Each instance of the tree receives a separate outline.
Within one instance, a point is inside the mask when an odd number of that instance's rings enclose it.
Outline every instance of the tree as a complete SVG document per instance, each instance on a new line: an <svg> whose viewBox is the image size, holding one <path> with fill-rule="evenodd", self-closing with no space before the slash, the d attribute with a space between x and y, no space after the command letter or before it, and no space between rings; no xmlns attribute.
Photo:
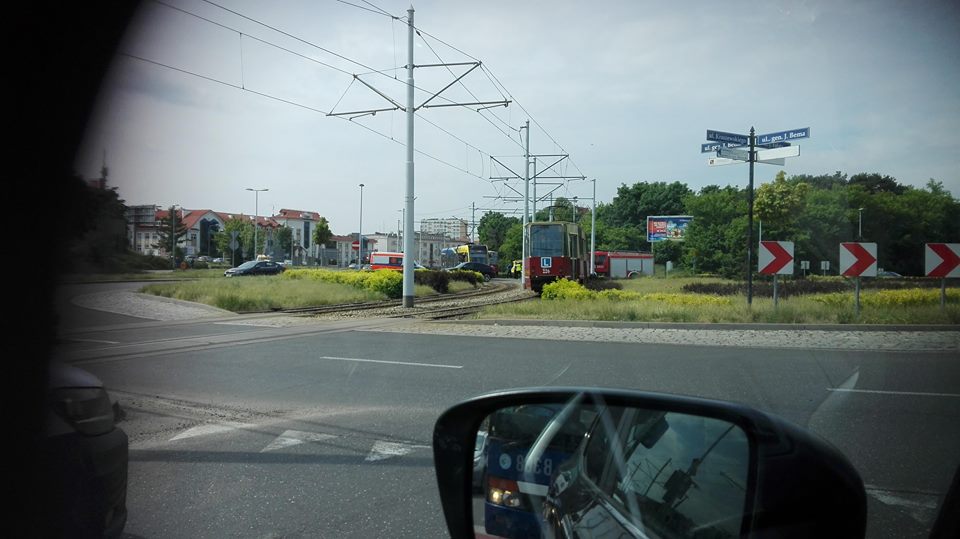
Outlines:
<svg viewBox="0 0 960 539"><path fill-rule="evenodd" d="M236 218L227 220L224 225L224 231L216 233L215 240L218 250L228 255L227 259L232 263L240 264L244 261L243 255L245 242L252 242L252 224L248 221ZM237 241L238 247L235 252L230 246L233 231L238 233Z"/></svg>
<svg viewBox="0 0 960 539"><path fill-rule="evenodd" d="M890 176L873 173L860 173L851 177L849 181L849 185L859 185L864 187L869 193L874 194L884 192L898 194L902 194L906 191L907 187L899 184L896 179Z"/></svg>
<svg viewBox="0 0 960 539"><path fill-rule="evenodd" d="M684 199L693 193L688 186L680 182L676 181L671 183L661 182L638 182L631 186L620 185L616 196L605 211L607 223L614 226L632 225L646 227L646 218L651 215L681 215L685 213Z"/></svg>
<svg viewBox="0 0 960 539"><path fill-rule="evenodd" d="M714 273L733 278L744 276L746 267L747 196L745 191L729 186L721 188L712 186L703 189L699 195L690 195L685 198L685 209L693 218L686 231L684 265L692 268L695 258L698 271Z"/></svg>
<svg viewBox="0 0 960 539"><path fill-rule="evenodd" d="M291 254L292 250L293 232L291 228L287 226L282 226L274 232L274 240L283 256L285 257Z"/></svg>
<svg viewBox="0 0 960 539"><path fill-rule="evenodd" d="M330 229L328 220L324 217L320 216L313 230L313 238L314 244L320 246L321 253L320 255L321 265L325 265L325 251L327 242L331 239L333 235Z"/></svg>
<svg viewBox="0 0 960 539"><path fill-rule="evenodd" d="M511 227L521 223L520 219L513 217L508 217L498 212L487 212L481 218L478 225L478 232L480 243L487 245L488 249L499 252L508 232Z"/></svg>
<svg viewBox="0 0 960 539"><path fill-rule="evenodd" d="M785 171L780 171L773 182L763 184L757 189L755 197L755 215L762 223L763 236L769 239L799 242L807 238L807 230L798 225L798 220L805 210L810 186L803 182L787 181Z"/></svg>
<svg viewBox="0 0 960 539"><path fill-rule="evenodd" d="M511 261L521 259L522 255L523 227L521 223L516 223L507 230L504 240L498 251L499 257L501 261Z"/></svg>
<svg viewBox="0 0 960 539"><path fill-rule="evenodd" d="M152 247L169 252L186 234L188 230L183 223L183 219L175 213L175 206L171 206L167 212L166 216L159 220L157 234L157 241ZM175 218L175 222L171 221ZM175 258L177 253L174 253Z"/></svg>

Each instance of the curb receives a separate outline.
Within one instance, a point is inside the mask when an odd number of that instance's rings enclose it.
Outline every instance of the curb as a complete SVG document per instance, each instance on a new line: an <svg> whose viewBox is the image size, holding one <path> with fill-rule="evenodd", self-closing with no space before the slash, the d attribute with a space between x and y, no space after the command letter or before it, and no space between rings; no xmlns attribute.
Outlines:
<svg viewBox="0 0 960 539"><path fill-rule="evenodd" d="M785 330L828 331L850 331L873 332L891 331L902 332L906 331L923 332L960 332L960 325L921 325L839 324L794 324L772 323L691 323L653 322L581 321L514 319L491 319L489 320L456 320L435 322L442 324L509 326L572 327L626 329L674 329L697 330L758 330L781 331Z"/></svg>

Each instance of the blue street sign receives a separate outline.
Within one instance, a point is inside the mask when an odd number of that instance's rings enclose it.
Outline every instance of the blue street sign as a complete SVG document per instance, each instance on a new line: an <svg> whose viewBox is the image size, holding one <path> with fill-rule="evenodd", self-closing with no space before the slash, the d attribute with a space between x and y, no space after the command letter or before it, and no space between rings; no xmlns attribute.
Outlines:
<svg viewBox="0 0 960 539"><path fill-rule="evenodd" d="M791 144L787 142L774 142L776 143L762 144L758 144L756 145L758 148L771 149L791 146Z"/></svg>
<svg viewBox="0 0 960 539"><path fill-rule="evenodd" d="M758 135L756 139L756 144L759 145L783 142L803 138L808 138L810 135L810 127L802 128L779 132Z"/></svg>
<svg viewBox="0 0 960 539"><path fill-rule="evenodd" d="M745 135L709 130L706 131L706 139L712 141L734 143L742 145L746 145L749 144L749 138Z"/></svg>
<svg viewBox="0 0 960 539"><path fill-rule="evenodd" d="M717 151L722 148L731 148L743 146L744 145L733 143L729 143L713 142L711 143L701 144L701 153L713 153Z"/></svg>

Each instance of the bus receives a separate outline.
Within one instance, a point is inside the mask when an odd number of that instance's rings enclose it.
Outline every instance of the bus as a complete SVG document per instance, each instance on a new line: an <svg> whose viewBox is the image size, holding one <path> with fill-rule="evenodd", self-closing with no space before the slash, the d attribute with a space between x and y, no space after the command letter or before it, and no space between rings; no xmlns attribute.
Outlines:
<svg viewBox="0 0 960 539"><path fill-rule="evenodd" d="M458 257L459 261L458 263L467 262L475 262L490 265L490 261L487 246L480 244L465 244L457 247L455 251Z"/></svg>
<svg viewBox="0 0 960 539"><path fill-rule="evenodd" d="M586 247L585 235L582 227L576 222L534 222L526 224L530 247L530 253L527 259L527 273L524 277L524 286L530 288L537 293L541 292L544 285L559 279L566 278L583 284L590 272L589 263L590 255Z"/></svg>
<svg viewBox="0 0 960 539"><path fill-rule="evenodd" d="M545 403L523 405L499 409L487 418L482 450L480 457L485 466L481 469L474 468L475 491L483 492L484 502L483 526L487 534L510 539L541 538L543 503L550 485L561 465L567 462L575 451L596 414L595 407L577 405L563 413L566 406L562 404ZM528 463L526 458L543 433L553 431L535 462Z"/></svg>

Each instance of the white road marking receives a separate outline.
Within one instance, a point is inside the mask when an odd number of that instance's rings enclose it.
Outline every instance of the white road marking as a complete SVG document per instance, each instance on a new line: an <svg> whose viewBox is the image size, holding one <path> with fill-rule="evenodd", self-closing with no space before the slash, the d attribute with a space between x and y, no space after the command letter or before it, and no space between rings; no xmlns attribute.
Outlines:
<svg viewBox="0 0 960 539"><path fill-rule="evenodd" d="M912 493L903 493L865 486L870 496L887 505L902 507L908 514L917 521L923 524L930 524L935 520L939 496L934 494Z"/></svg>
<svg viewBox="0 0 960 539"><path fill-rule="evenodd" d="M197 426L189 429L173 437L168 441L173 441L177 440L226 432L238 429L252 428L254 425L243 423L220 423L218 424L206 424Z"/></svg>
<svg viewBox="0 0 960 539"><path fill-rule="evenodd" d="M460 369L464 367L461 365L455 365L433 364L425 363L407 362L382 360L337 357L327 356L320 356L319 359L343 361L362 362L388 364L423 367L432 367L443 368Z"/></svg>
<svg viewBox="0 0 960 539"><path fill-rule="evenodd" d="M264 452L282 449L310 442L317 442L339 437L331 434L309 432L292 430L287 430L279 436L263 449L259 452Z"/></svg>
<svg viewBox="0 0 960 539"><path fill-rule="evenodd" d="M411 453L414 449L429 448L429 446L377 440L374 443L369 454L365 459L366 462L380 461L395 457L402 456Z"/></svg>
<svg viewBox="0 0 960 539"><path fill-rule="evenodd" d="M120 341L101 340L95 339L70 338L65 338L62 340L73 342L81 342L103 344L120 344Z"/></svg>
<svg viewBox="0 0 960 539"><path fill-rule="evenodd" d="M851 388L827 388L828 391L835 392L856 393L875 394L896 395L919 396L944 397L960 398L960 394L947 393L925 392L894 391L880 390L853 389Z"/></svg>

